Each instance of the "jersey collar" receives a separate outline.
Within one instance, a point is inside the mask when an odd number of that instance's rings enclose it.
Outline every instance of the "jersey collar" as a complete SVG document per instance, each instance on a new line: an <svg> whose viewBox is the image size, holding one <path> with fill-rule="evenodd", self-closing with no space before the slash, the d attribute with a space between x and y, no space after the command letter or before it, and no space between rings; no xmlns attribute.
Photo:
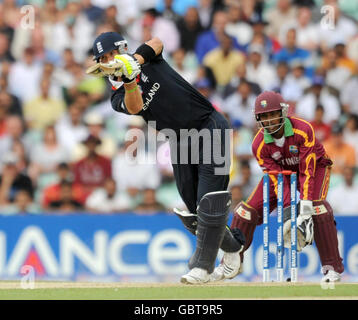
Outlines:
<svg viewBox="0 0 358 320"><path fill-rule="evenodd" d="M286 137L295 135L294 134L293 129L291 121L287 118L285 118L284 127L284 136ZM274 139L271 134L268 133L267 130L264 129L264 141L266 144L275 142L274 141Z"/></svg>

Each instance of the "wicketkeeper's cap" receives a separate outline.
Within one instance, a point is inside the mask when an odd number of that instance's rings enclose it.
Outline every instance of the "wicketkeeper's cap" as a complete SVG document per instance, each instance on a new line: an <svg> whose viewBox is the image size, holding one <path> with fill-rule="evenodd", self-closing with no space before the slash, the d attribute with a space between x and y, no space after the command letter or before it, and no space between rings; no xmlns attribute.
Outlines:
<svg viewBox="0 0 358 320"><path fill-rule="evenodd" d="M255 103L255 115L273 111L282 110L284 106L285 108L287 105L283 98L280 94L273 91L265 91L262 93L256 98Z"/></svg>

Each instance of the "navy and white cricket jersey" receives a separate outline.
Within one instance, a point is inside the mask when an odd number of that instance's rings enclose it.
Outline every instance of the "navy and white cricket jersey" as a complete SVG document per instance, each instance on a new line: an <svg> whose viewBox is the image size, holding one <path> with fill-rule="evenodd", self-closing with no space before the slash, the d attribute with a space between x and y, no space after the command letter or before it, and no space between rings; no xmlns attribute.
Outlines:
<svg viewBox="0 0 358 320"><path fill-rule="evenodd" d="M214 110L212 104L196 90L174 70L166 63L161 54L149 63L142 65L142 72L137 78L137 82L142 92L143 103L143 109L136 115L141 115L146 122L151 121L156 121L156 130L171 129L177 132L181 129L190 129L194 128L199 129L202 123ZM111 101L113 109L119 112L130 114L127 110L124 101L125 91L123 85L112 94Z"/></svg>

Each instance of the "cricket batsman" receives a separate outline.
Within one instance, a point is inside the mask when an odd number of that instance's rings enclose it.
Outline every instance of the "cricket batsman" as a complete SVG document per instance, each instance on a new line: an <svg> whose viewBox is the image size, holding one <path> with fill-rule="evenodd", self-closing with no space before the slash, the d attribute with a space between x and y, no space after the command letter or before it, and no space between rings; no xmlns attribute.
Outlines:
<svg viewBox="0 0 358 320"><path fill-rule="evenodd" d="M335 282L340 281L344 268L339 252L336 225L332 209L326 198L328 190L332 163L323 146L315 137L315 133L311 125L305 120L295 117L288 117L288 106L279 93L265 91L256 98L254 111L256 120L261 128L256 135L252 143L252 152L263 171L277 171L290 170L297 173L300 200L298 206L299 214L297 218L297 247L298 251L315 241L320 257L324 282ZM231 227L239 229L244 235L246 240L243 251L239 253L225 253L221 262L212 275L212 281L233 278L233 272L227 273L226 262L237 271L236 275L243 271L241 267L244 256L243 252L250 247L256 226L263 223L263 178L261 180L246 201L242 201L235 209ZM290 185L289 176L284 176L284 241L287 248L290 244ZM270 209L275 209L277 205L277 180L275 175L270 175Z"/></svg>
<svg viewBox="0 0 358 320"><path fill-rule="evenodd" d="M125 114L142 116L145 121L167 135L170 143L174 175L179 192L189 211L175 210L175 214L180 218L186 229L196 236L196 249L188 264L190 271L181 277L181 282L187 284L202 284L208 282L213 271L219 247L226 252L240 252L243 248L244 240L239 230L231 231L227 224L232 195L227 190L229 180L230 154L230 140L225 139L229 126L227 120L213 108L212 104L167 64L162 55L163 45L160 39L154 38L139 46L133 54L129 54L126 40L119 33L107 32L99 35L93 43L93 49L95 64L86 70L88 74L108 77L113 89L111 103L114 110ZM209 133L204 139L197 140L188 132ZM210 144L210 150L203 147ZM220 157L226 161L217 161ZM176 154L176 160L172 154Z"/></svg>

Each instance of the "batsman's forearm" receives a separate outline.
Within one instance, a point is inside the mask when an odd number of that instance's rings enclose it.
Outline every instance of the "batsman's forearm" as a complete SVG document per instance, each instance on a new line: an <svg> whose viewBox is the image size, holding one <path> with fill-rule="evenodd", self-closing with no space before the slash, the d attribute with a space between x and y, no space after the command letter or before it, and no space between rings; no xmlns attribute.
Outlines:
<svg viewBox="0 0 358 320"><path fill-rule="evenodd" d="M141 92L135 80L134 82L124 84L125 91L125 95L124 100L127 110L132 114L136 114L141 110L143 106L143 102Z"/></svg>

